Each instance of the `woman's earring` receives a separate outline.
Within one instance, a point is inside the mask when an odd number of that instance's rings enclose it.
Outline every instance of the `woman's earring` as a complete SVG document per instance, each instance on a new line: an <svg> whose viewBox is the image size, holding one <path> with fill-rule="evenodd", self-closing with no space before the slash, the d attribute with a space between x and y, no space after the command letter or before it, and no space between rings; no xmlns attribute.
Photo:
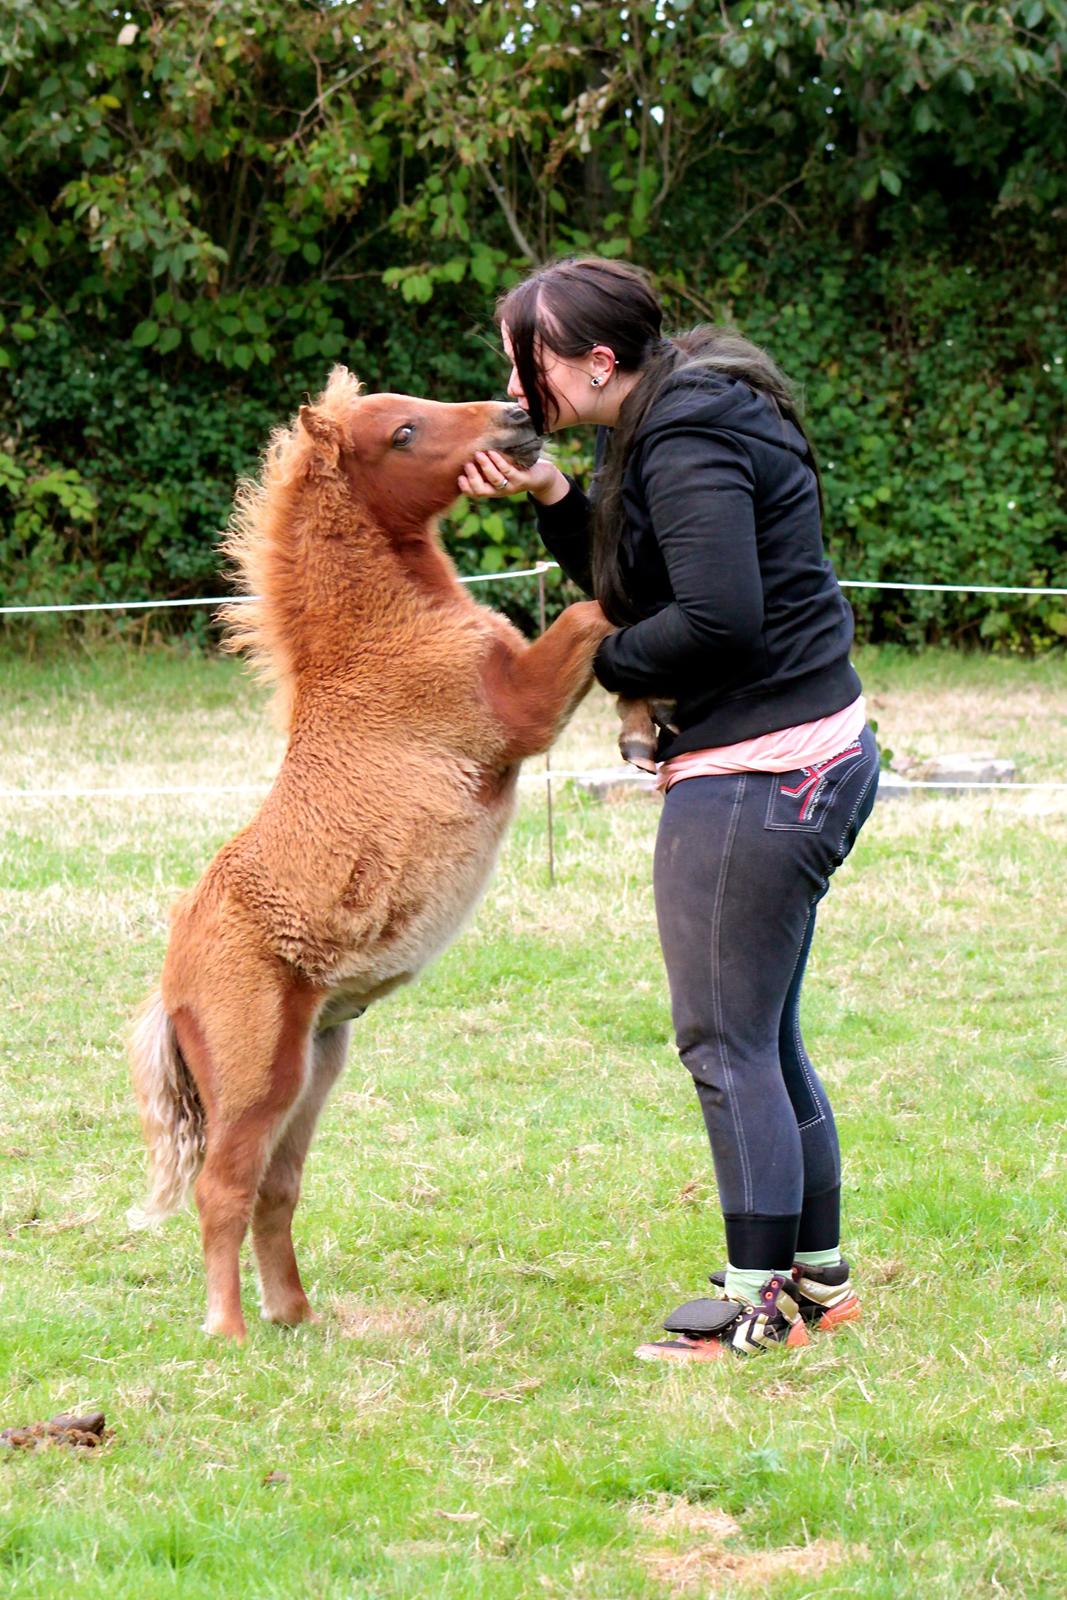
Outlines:
<svg viewBox="0 0 1067 1600"><path fill-rule="evenodd" d="M590 381L592 387L599 388L604 380L601 377L593 376Z"/></svg>

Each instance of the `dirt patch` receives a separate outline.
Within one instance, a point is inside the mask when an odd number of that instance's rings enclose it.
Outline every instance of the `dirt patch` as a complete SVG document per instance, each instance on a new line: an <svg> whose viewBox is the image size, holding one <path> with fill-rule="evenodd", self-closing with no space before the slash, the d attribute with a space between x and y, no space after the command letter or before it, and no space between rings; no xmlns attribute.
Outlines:
<svg viewBox="0 0 1067 1600"><path fill-rule="evenodd" d="M640 1552L640 1560L652 1576L679 1596L702 1592L710 1597L717 1593L724 1578L740 1586L761 1585L782 1574L802 1572L806 1579L815 1579L846 1560L864 1553L860 1547L848 1547L839 1541L818 1539L805 1545L752 1551L736 1548L732 1542L742 1531L734 1518L720 1509L667 1494L632 1508L635 1519L650 1533L688 1542L689 1548L675 1549L659 1546Z"/></svg>
<svg viewBox="0 0 1067 1600"><path fill-rule="evenodd" d="M16 1450L37 1451L53 1447L87 1450L97 1448L112 1436L112 1430L106 1429L104 1412L78 1416L63 1414L49 1420L5 1428L0 1433L0 1445Z"/></svg>

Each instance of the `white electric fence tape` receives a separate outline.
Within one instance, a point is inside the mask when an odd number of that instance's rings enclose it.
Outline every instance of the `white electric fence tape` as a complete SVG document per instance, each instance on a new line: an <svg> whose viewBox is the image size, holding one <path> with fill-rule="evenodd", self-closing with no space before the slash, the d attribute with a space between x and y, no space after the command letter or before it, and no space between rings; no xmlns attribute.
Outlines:
<svg viewBox="0 0 1067 1600"><path fill-rule="evenodd" d="M260 596L236 595L174 599L109 601L104 602L0 606L0 615L20 615L54 613L75 613L229 605L256 602ZM840 587L899 591L1046 596L1067 596L1067 587L1027 587L988 585L937 584L909 582L865 580L839 580ZM535 577L559 567L557 562L542 562L531 568L465 576L458 579L461 584L490 583L525 577Z"/></svg>
<svg viewBox="0 0 1067 1600"><path fill-rule="evenodd" d="M264 798L269 791L269 782L257 785L124 787L75 789L64 788L28 789L0 789L0 800L32 800L121 799L125 798L254 795ZM1025 791L1067 791L1067 782L1032 782L928 781L912 780L894 790L894 796L916 790L981 791L1007 796ZM523 785L604 778L605 770L601 768L576 771L524 772L518 781Z"/></svg>
<svg viewBox="0 0 1067 1600"><path fill-rule="evenodd" d="M261 785L239 785L231 786L179 786L70 789L0 789L0 800L65 800L99 798L131 798L210 795L265 794L268 788ZM257 596L239 595L156 600L136 600L84 603L0 606L0 615L88 612L227 605L256 602ZM1067 588L940 584L862 580L839 580L841 587L911 591L1050 596L1067 596ZM1036 790L1047 791L1067 790L1067 782L1006 783L911 781L905 790L981 790L1007 794ZM464 584L499 582L522 577L538 577L550 570L558 569L558 562L540 562L532 568L460 577L458 581ZM525 784L579 780L600 774L586 771L564 772L524 773L519 781Z"/></svg>

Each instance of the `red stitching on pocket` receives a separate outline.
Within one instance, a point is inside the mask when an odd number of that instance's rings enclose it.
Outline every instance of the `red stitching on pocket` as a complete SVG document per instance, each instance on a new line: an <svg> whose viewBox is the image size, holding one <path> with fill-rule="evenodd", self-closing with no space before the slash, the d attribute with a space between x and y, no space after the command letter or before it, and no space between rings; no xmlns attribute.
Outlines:
<svg viewBox="0 0 1067 1600"><path fill-rule="evenodd" d="M822 788L822 780L826 773L846 759L860 752L862 748L860 741L856 741L834 757L801 769L805 775L805 781L795 788L780 784L780 792L784 795L795 798L807 795L798 813L798 820L806 822Z"/></svg>

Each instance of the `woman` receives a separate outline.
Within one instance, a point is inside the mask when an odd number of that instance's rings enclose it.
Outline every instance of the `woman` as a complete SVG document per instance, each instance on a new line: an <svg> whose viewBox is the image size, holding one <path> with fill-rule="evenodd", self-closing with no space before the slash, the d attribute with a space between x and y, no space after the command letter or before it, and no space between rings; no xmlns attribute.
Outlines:
<svg viewBox="0 0 1067 1600"><path fill-rule="evenodd" d="M599 426L592 497L545 458L526 471L489 451L467 465L459 487L470 496L530 493L544 543L570 577L598 599L617 629L598 650L595 675L612 694L674 701L670 727L661 728L657 756L665 799L654 857L655 902L679 1054L694 1078L710 1141L725 1225L728 1265L712 1278L723 1292L679 1307L663 1324L676 1338L643 1344L636 1354L647 1359L706 1360L775 1343L806 1344L809 1324L835 1325L860 1313L840 1247L840 1156L831 1106L802 1043L797 1009L819 901L873 806L880 762L851 660L852 618L822 547L820 479L786 382L767 355L735 334L706 327L663 339L661 308L643 273L617 262L585 258L550 264L508 292L497 311L512 371L508 389L542 432L587 422Z"/></svg>

